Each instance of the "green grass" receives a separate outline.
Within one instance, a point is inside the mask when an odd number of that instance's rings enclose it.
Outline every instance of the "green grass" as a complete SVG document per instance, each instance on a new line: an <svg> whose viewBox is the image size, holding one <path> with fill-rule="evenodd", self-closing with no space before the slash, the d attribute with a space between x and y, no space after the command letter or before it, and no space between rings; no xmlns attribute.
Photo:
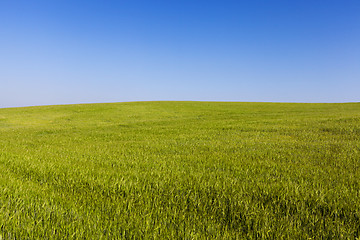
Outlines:
<svg viewBox="0 0 360 240"><path fill-rule="evenodd" d="M128 103L50 106L0 109L0 239L360 239L360 103L332 104L241 103L190 102L139 102Z"/></svg>

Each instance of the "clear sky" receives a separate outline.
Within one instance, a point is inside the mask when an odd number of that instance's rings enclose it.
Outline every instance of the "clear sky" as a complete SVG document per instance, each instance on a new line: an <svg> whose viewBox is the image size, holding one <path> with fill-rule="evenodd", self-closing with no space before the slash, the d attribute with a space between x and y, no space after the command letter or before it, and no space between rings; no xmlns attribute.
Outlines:
<svg viewBox="0 0 360 240"><path fill-rule="evenodd" d="M0 0L0 107L81 103L162 100L245 101L287 102L360 102L360 1L338 0L267 1L263 0L236 1L224 0L120 0L116 1L36 0Z"/></svg>

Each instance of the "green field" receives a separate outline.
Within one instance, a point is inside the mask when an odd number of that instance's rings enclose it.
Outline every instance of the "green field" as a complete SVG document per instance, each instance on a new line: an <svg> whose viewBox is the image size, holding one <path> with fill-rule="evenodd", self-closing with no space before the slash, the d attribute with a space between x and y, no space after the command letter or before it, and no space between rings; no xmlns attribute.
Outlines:
<svg viewBox="0 0 360 240"><path fill-rule="evenodd" d="M360 103L328 104L181 102L135 102L124 103L51 106L0 109L0 239L360 239Z"/></svg>

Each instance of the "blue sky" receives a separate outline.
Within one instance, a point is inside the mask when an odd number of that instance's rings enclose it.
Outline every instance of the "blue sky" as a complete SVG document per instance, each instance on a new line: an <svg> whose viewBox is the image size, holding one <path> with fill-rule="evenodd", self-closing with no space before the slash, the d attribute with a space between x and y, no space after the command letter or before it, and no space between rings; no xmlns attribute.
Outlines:
<svg viewBox="0 0 360 240"><path fill-rule="evenodd" d="M0 107L81 103L162 100L241 101L291 102L360 102L360 1L337 0L287 1L173 0L76 1L72 0L33 1L0 0Z"/></svg>

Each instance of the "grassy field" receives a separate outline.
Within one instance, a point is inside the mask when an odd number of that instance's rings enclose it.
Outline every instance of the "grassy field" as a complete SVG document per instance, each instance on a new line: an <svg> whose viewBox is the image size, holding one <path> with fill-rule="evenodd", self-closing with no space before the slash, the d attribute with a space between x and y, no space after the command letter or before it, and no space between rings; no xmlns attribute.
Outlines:
<svg viewBox="0 0 360 240"><path fill-rule="evenodd" d="M127 103L51 106L0 109L0 239L358 239L360 235L360 103L331 104L241 103L189 102L139 102Z"/></svg>

